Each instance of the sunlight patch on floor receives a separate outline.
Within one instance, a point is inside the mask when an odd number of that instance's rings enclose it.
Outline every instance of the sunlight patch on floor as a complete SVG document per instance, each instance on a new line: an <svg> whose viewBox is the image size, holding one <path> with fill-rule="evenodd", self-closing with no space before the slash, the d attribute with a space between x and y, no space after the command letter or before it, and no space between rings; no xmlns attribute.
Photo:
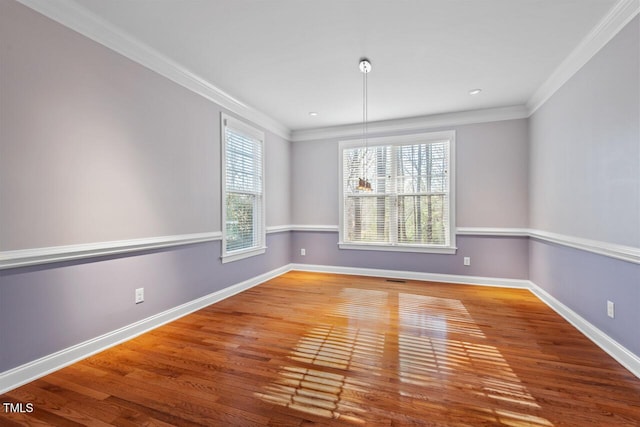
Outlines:
<svg viewBox="0 0 640 427"><path fill-rule="evenodd" d="M361 417L365 410L352 404L342 396L350 390L354 392L363 392L370 387L365 383L352 381L346 376L310 369L295 367L282 367L280 378L264 388L264 392L256 394L264 401L283 406L306 413L330 419L336 419L357 424L365 424Z"/></svg>
<svg viewBox="0 0 640 427"><path fill-rule="evenodd" d="M330 326L320 326L309 331L298 343L295 349L291 352L289 357L296 361L314 365L340 369L346 369L356 367L369 370L376 366L377 362L381 357L384 346L384 335L378 333L356 329Z"/></svg>
<svg viewBox="0 0 640 427"><path fill-rule="evenodd" d="M447 390L465 390L474 402L464 406L490 422L497 422L505 425L545 427L554 426L551 422L534 414L541 411L540 406L496 347L485 342L486 337L461 300L404 293L346 288L339 295L340 302L326 315L344 318L345 326L319 325L309 329L287 356L296 366L282 366L277 378L257 394L262 400L325 418L363 424L367 405L362 396L371 393L396 393L406 398L447 408L450 404L446 399ZM397 369L399 384L388 386L382 382L384 391L377 390L375 383L367 383L366 378L374 379L383 375L383 370ZM459 401L456 411L464 411Z"/></svg>

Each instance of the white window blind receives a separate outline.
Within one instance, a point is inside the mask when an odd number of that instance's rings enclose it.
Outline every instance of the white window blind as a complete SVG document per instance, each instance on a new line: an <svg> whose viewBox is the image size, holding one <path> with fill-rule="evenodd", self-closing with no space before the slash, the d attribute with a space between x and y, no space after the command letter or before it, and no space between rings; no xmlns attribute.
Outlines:
<svg viewBox="0 0 640 427"><path fill-rule="evenodd" d="M222 118L223 130L223 224L223 261L229 261L264 252L265 233L264 214L263 133L237 120L223 114Z"/></svg>
<svg viewBox="0 0 640 427"><path fill-rule="evenodd" d="M361 143L342 143L342 204L341 244L347 247L354 244L376 247L394 247L400 250L421 250L455 249L452 198L452 168L451 156L453 141L453 132L405 136L392 139L388 138L373 139L365 146ZM371 191L357 189L361 177L371 182Z"/></svg>

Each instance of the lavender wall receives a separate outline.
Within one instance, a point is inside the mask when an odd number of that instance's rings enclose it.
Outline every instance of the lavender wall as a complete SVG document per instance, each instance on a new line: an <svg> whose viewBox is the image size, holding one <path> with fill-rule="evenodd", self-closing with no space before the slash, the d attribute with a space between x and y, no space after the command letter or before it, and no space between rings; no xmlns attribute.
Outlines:
<svg viewBox="0 0 640 427"><path fill-rule="evenodd" d="M457 236L458 249L455 255L441 254L431 254L342 249L338 249L338 232L295 231L291 239L292 263L379 269L402 271L517 279L528 279L528 237L520 237ZM472 266L463 266L463 256L472 258ZM300 248L305 248L306 256L300 255Z"/></svg>
<svg viewBox="0 0 640 427"><path fill-rule="evenodd" d="M289 263L290 232L281 232L267 235L267 252L263 255L225 264L220 261L220 241L198 244L119 257L111 257L0 271L0 372L7 370L123 327L156 314L283 266ZM142 304L134 305L134 288L145 288L145 300Z"/></svg>
<svg viewBox="0 0 640 427"><path fill-rule="evenodd" d="M640 265L563 246L531 239L529 252L530 256L530 280L560 301L636 355L640 356L640 334L638 330L640 326ZM607 299L615 303L615 319L607 317L606 303Z"/></svg>

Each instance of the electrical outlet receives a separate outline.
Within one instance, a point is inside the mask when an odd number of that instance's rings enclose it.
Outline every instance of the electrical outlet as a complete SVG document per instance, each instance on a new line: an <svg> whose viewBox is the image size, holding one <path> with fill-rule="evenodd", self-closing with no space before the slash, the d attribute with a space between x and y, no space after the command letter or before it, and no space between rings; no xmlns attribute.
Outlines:
<svg viewBox="0 0 640 427"><path fill-rule="evenodd" d="M471 264L471 258L469 257L464 257L463 262L465 266L470 266Z"/></svg>
<svg viewBox="0 0 640 427"><path fill-rule="evenodd" d="M615 310L614 303L611 301L607 301L607 313L608 317L613 318L614 318L615 314Z"/></svg>
<svg viewBox="0 0 640 427"><path fill-rule="evenodd" d="M300 251L300 255L302 256L306 256L306 250L305 248L301 248Z"/></svg>
<svg viewBox="0 0 640 427"><path fill-rule="evenodd" d="M135 303L138 304L144 302L144 288L139 288L135 289Z"/></svg>

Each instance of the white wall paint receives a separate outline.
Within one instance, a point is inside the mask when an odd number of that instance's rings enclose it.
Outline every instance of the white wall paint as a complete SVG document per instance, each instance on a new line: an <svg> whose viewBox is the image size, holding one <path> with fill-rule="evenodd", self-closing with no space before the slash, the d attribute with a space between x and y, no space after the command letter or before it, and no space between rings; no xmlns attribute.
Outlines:
<svg viewBox="0 0 640 427"><path fill-rule="evenodd" d="M640 18L636 17L544 105L530 119L530 228L640 248Z"/></svg>

